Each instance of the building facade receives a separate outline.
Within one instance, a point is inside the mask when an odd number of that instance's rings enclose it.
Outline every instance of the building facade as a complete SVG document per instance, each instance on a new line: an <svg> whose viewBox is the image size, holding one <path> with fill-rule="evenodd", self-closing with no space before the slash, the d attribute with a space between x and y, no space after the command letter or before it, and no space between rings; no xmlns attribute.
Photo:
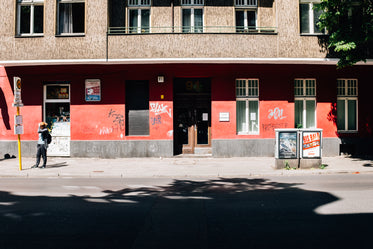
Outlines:
<svg viewBox="0 0 373 249"><path fill-rule="evenodd" d="M23 118L22 153L29 156L34 155L37 124L43 120L49 124L53 138L48 152L50 156L99 157L153 157L203 153L218 157L249 156L274 156L275 128L323 128L323 155L330 156L346 152L364 154L368 153L373 144L372 131L372 102L369 95L373 65L371 60L340 71L336 69L337 59L331 58L323 46L325 35L315 24L320 13L313 8L319 1L310 0L61 0L5 0L0 2L0 90L1 126L0 149L2 153L17 154L17 137L14 133L14 117L17 109L11 105L14 101L13 82L14 76L22 79L22 101L21 114Z"/></svg>

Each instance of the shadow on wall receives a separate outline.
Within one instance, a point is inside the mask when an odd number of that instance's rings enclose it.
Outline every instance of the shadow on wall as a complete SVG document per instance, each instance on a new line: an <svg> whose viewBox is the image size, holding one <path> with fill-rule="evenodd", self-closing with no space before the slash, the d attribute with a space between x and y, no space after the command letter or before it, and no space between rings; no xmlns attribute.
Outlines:
<svg viewBox="0 0 373 249"><path fill-rule="evenodd" d="M28 248L43 248L47 245L53 245L53 249L64 248L163 248L189 248L233 249L252 248L285 248L289 249L310 248L369 248L371 244L371 225L373 221L373 214L362 214L322 215L315 212L318 207L338 201L336 197L326 192L310 191L299 188L300 183L282 183L260 178L255 179L239 178L220 178L212 180L175 180L167 185L162 186L142 185L125 186L116 190L106 190L91 195L69 188L65 196L42 196L43 192L39 191L39 196L28 196L16 195L9 192L0 192L0 248L23 248L26 241Z"/></svg>
<svg viewBox="0 0 373 249"><path fill-rule="evenodd" d="M11 129L9 119L8 107L6 101L4 93L2 89L0 87L0 104L1 114L4 125L7 130L9 130Z"/></svg>

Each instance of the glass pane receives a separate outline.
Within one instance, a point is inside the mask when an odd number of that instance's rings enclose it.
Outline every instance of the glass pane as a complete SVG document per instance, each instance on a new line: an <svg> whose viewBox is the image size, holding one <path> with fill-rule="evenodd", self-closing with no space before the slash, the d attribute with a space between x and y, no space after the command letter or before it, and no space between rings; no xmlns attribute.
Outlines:
<svg viewBox="0 0 373 249"><path fill-rule="evenodd" d="M237 127L237 131L238 133L243 132L248 132L247 128L246 119L246 101L237 101L236 104L236 111Z"/></svg>
<svg viewBox="0 0 373 249"><path fill-rule="evenodd" d="M131 9L129 12L129 19L130 33L137 33L138 21L138 10Z"/></svg>
<svg viewBox="0 0 373 249"><path fill-rule="evenodd" d="M317 33L323 33L325 32L321 31L317 24L319 21L320 16L323 12L323 11L316 9L319 5L317 4L314 5L314 11L313 9L314 15L314 32Z"/></svg>
<svg viewBox="0 0 373 249"><path fill-rule="evenodd" d="M256 27L256 13L253 11L247 11L248 27L250 29L255 29Z"/></svg>
<svg viewBox="0 0 373 249"><path fill-rule="evenodd" d="M356 111L357 107L356 100L348 100L348 130L357 130L356 121Z"/></svg>
<svg viewBox="0 0 373 249"><path fill-rule="evenodd" d="M47 99L69 99L69 86L47 86Z"/></svg>
<svg viewBox="0 0 373 249"><path fill-rule="evenodd" d="M76 3L72 4L73 8L72 7L72 12L73 18L72 16L73 22L73 32L76 33L84 33L85 12L84 7L84 3Z"/></svg>
<svg viewBox="0 0 373 249"><path fill-rule="evenodd" d="M306 127L304 128L314 128L316 127L315 118L316 105L316 101L312 100L306 100Z"/></svg>
<svg viewBox="0 0 373 249"><path fill-rule="evenodd" d="M56 125L56 123L66 122L70 122L70 104L68 103L46 103L46 121L48 125L48 128L53 130L53 129Z"/></svg>
<svg viewBox="0 0 373 249"><path fill-rule="evenodd" d="M149 20L150 14L150 10L148 9L144 9L142 10L141 11L141 32L144 33L149 33L149 28L150 24Z"/></svg>
<svg viewBox="0 0 373 249"><path fill-rule="evenodd" d="M310 33L309 26L309 4L300 4L300 14L301 20L300 18L301 33Z"/></svg>
<svg viewBox="0 0 373 249"><path fill-rule="evenodd" d="M34 6L34 33L43 33L43 8L44 10L43 6Z"/></svg>
<svg viewBox="0 0 373 249"><path fill-rule="evenodd" d="M259 131L258 106L258 101L249 101L249 131L252 132L257 132Z"/></svg>
<svg viewBox="0 0 373 249"><path fill-rule="evenodd" d="M338 100L337 103L337 129L340 130L345 130L345 100Z"/></svg>
<svg viewBox="0 0 373 249"><path fill-rule="evenodd" d="M236 11L236 31L240 32L241 30L241 33L244 29L244 12L242 11Z"/></svg>
<svg viewBox="0 0 373 249"><path fill-rule="evenodd" d="M295 128L303 128L303 100L295 100Z"/></svg>
<svg viewBox="0 0 373 249"><path fill-rule="evenodd" d="M183 17L182 17L183 19L182 20L183 32L191 32L191 9L183 9L182 12Z"/></svg>
<svg viewBox="0 0 373 249"><path fill-rule="evenodd" d="M29 34L31 32L30 29L30 13L31 9L30 6L21 6L20 21L20 33L25 33Z"/></svg>
<svg viewBox="0 0 373 249"><path fill-rule="evenodd" d="M202 33L203 31L203 10L201 9L194 9L194 30L195 30L194 32Z"/></svg>

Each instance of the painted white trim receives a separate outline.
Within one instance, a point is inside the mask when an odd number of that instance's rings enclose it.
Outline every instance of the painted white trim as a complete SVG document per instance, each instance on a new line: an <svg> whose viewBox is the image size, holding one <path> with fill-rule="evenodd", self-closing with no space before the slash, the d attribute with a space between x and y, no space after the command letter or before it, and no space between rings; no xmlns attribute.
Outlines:
<svg viewBox="0 0 373 249"><path fill-rule="evenodd" d="M266 64L303 64L336 65L339 59L335 58L143 58L135 58L133 59L77 59L55 60L20 60L0 61L0 66L10 67L11 66L59 65L71 65L94 64L103 64L107 65L114 64L169 64L180 63L217 64ZM362 65L373 66L373 59L368 59L366 63L362 62L358 62L356 65Z"/></svg>

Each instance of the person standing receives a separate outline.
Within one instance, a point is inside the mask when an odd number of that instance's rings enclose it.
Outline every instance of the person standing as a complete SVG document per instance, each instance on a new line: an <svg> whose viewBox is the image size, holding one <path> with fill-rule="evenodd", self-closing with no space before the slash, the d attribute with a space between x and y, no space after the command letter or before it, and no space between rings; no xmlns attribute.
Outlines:
<svg viewBox="0 0 373 249"><path fill-rule="evenodd" d="M36 160L36 164L31 167L32 168L36 168L39 166L41 157L43 158L43 165L39 168L46 168L47 158L47 152L48 144L47 140L49 132L47 128L47 123L43 122L41 122L39 123L38 134L38 138L37 149Z"/></svg>

